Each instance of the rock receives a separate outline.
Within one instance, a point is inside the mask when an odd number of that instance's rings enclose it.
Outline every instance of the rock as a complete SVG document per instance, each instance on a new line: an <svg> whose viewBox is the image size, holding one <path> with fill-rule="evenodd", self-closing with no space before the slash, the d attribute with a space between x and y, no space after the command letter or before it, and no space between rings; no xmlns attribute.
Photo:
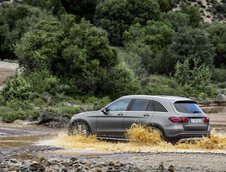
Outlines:
<svg viewBox="0 0 226 172"><path fill-rule="evenodd" d="M168 169L169 172L174 172L175 171L175 167L172 165L170 165Z"/></svg>
<svg viewBox="0 0 226 172"><path fill-rule="evenodd" d="M34 163L30 164L29 170L32 171L37 171L41 172L45 171L45 167L42 165L37 163Z"/></svg>
<svg viewBox="0 0 226 172"><path fill-rule="evenodd" d="M10 162L13 163L17 163L17 160L15 159L10 159Z"/></svg>

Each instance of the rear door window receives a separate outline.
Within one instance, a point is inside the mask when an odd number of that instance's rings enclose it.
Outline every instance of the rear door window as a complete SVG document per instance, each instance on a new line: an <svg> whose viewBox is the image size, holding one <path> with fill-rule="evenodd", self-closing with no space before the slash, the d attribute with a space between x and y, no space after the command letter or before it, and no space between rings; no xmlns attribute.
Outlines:
<svg viewBox="0 0 226 172"><path fill-rule="evenodd" d="M135 99L132 104L132 106L130 110L131 111L146 111L149 104L150 100L146 99Z"/></svg>
<svg viewBox="0 0 226 172"><path fill-rule="evenodd" d="M202 113L202 111L199 107L196 102L175 102L174 105L176 109L178 112L187 113Z"/></svg>

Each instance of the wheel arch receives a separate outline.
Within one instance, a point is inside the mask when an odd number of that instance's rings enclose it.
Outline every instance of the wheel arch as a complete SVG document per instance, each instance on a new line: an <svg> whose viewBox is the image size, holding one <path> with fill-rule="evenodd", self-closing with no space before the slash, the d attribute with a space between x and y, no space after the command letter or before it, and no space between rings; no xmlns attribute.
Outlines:
<svg viewBox="0 0 226 172"><path fill-rule="evenodd" d="M93 132L89 123L87 123L89 122L84 119L76 119L72 121L69 125L69 129L72 127L75 122L83 122L85 125L86 123L86 125L88 128L90 133L93 134Z"/></svg>

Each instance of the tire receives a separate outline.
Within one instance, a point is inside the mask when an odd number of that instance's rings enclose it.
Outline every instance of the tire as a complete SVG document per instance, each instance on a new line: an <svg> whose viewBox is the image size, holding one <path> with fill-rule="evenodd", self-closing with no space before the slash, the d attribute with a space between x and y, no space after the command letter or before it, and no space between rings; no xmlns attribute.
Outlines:
<svg viewBox="0 0 226 172"><path fill-rule="evenodd" d="M80 121L76 121L72 123L70 127L69 125L69 130L68 134L71 136L77 136L75 135L84 136L86 137L90 135L90 131L88 125L84 122Z"/></svg>
<svg viewBox="0 0 226 172"><path fill-rule="evenodd" d="M151 130L159 132L161 140L166 141L168 140L166 138L163 131L157 127L155 126L151 126L149 127L150 129Z"/></svg>

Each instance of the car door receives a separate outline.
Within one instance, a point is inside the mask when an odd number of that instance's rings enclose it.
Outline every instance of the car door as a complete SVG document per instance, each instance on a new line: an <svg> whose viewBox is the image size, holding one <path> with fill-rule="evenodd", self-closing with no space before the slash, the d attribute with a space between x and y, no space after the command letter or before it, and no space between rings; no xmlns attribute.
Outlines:
<svg viewBox="0 0 226 172"><path fill-rule="evenodd" d="M131 102L130 106L129 106L126 114L124 120L124 133L128 129L134 124L140 124L145 125L150 121L152 117L154 112L150 109L148 109L149 105L150 107L152 102L148 99L133 99Z"/></svg>
<svg viewBox="0 0 226 172"><path fill-rule="evenodd" d="M106 112L100 112L100 115L98 115L97 120L97 135L101 137L122 137L123 135L123 129L124 125L123 120L124 122L124 116L126 115L126 111L131 99L119 99L110 104L107 108L106 106Z"/></svg>

